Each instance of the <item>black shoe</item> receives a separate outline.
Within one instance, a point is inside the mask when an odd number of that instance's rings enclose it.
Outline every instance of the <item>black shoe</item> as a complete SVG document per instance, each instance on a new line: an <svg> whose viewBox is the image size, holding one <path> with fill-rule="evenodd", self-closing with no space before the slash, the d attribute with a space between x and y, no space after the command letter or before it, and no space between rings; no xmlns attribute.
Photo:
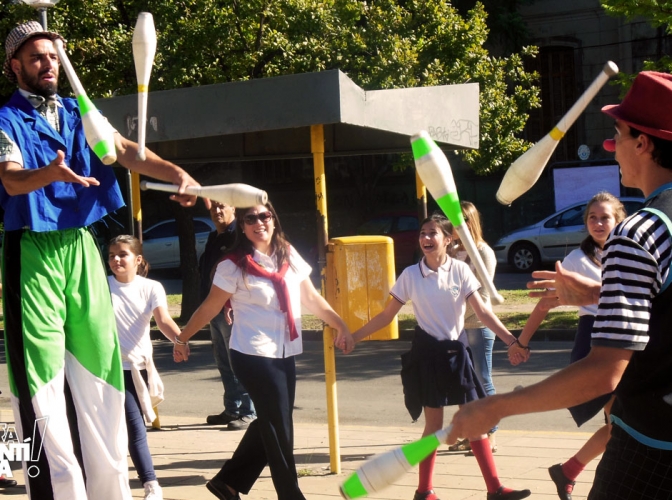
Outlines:
<svg viewBox="0 0 672 500"><path fill-rule="evenodd" d="M6 488L13 487L17 486L17 481L12 479L8 479L4 477L0 477L0 488Z"/></svg>
<svg viewBox="0 0 672 500"><path fill-rule="evenodd" d="M225 410L219 414L213 415L209 415L206 420L208 425L226 425L233 421L238 419L240 417Z"/></svg>
<svg viewBox="0 0 672 500"><path fill-rule="evenodd" d="M242 416L230 422L227 426L227 430L231 430L234 431L239 430L243 430L247 429L252 421L256 420L256 416Z"/></svg>
<svg viewBox="0 0 672 500"><path fill-rule="evenodd" d="M530 496L531 494L530 490L527 489L523 490L513 490L509 492L505 493L502 485L496 493L487 493L487 500L518 500L526 498Z"/></svg>
<svg viewBox="0 0 672 500"><path fill-rule="evenodd" d="M435 492L433 490L429 490L422 493L416 491L413 500L425 500L428 496L432 495L438 500L438 498L436 498Z"/></svg>
<svg viewBox="0 0 672 500"><path fill-rule="evenodd" d="M229 489L226 485L222 484L215 484L213 479L206 483L206 488L214 495L221 500L240 500L240 497L238 493L231 493Z"/></svg>
<svg viewBox="0 0 672 500"><path fill-rule="evenodd" d="M572 500L572 496L571 494L575 485L575 481L569 480L564 474L562 468L562 464L556 464L547 469L549 474L556 486L559 498L563 500Z"/></svg>

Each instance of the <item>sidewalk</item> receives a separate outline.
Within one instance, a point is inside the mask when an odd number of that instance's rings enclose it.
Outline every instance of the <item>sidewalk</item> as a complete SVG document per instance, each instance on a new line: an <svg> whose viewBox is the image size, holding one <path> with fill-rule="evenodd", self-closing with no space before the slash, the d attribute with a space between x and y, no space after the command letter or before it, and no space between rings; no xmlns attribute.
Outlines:
<svg viewBox="0 0 672 500"><path fill-rule="evenodd" d="M205 482L217 472L225 459L229 459L243 433L226 431L221 427L203 425L201 420L162 416L162 429L149 433L150 446L159 480L163 488L165 500L210 500L215 498L205 489ZM341 474L330 474L327 424L296 424L295 429L295 452L300 485L307 499L324 500L340 500L339 485L358 467L371 456L419 438L420 427L390 427L342 426L340 430ZM580 432L543 432L500 430L497 434L498 451L495 458L502 482L509 487L531 489L533 499L558 499L554 484L548 478L547 467L565 460L574 454L591 434ZM434 489L442 500L486 499L485 485L474 457L468 457L462 452L450 452L443 446L438 453L435 471ZM369 497L375 499L412 500L418 478L417 467L401 478L392 486ZM257 500L273 500L277 498L267 468L246 498ZM587 498L597 461L593 461L579 478L573 498L579 500ZM3 491L5 495L17 498L27 498L23 486ZM142 487L137 479L132 479L133 498L143 499ZM16 471L15 476L20 485L25 485L21 471ZM131 465L130 476L136 478Z"/></svg>

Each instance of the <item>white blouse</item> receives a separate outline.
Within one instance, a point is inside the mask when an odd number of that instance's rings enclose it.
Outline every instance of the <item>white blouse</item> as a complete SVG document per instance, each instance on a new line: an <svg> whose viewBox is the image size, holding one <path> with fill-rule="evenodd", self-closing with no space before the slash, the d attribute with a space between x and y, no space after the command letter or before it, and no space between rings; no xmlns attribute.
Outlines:
<svg viewBox="0 0 672 500"><path fill-rule="evenodd" d="M272 282L268 279L247 274L244 279L241 270L232 260L224 260L217 267L212 284L232 295L231 303L234 313L234 320L229 348L246 354L274 358L284 358L302 353L301 324L301 306L300 283L309 278L312 269L290 245L289 258L290 266L284 278L288 288L293 316L299 337L291 342L288 327L287 314L281 311L279 301ZM269 256L255 250L252 258L268 272L278 272L275 253Z"/></svg>

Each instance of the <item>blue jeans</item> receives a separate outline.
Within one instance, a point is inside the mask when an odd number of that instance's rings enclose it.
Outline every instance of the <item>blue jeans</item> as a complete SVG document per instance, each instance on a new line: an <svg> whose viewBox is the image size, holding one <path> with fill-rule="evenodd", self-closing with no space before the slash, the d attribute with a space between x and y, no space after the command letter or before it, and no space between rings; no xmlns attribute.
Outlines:
<svg viewBox="0 0 672 500"><path fill-rule="evenodd" d="M483 328L465 329L469 347L472 353L474 368L478 379L481 383L485 391L488 396L495 394L496 392L492 379L492 355L495 338L495 334L487 327L481 327ZM490 432L495 432L498 427L494 427Z"/></svg>
<svg viewBox="0 0 672 500"><path fill-rule="evenodd" d="M156 476L151 455L148 447L146 427L138 396L133 381L131 370L124 370L125 398L125 412L128 436L128 447L130 456L142 483L149 481L156 480ZM146 382L147 376L147 371L142 369L141 373Z"/></svg>
<svg viewBox="0 0 672 500"><path fill-rule="evenodd" d="M255 409L251 399L247 391L237 378L232 369L229 348L232 326L226 322L225 314L221 312L210 321L210 330L214 356L221 378L224 388L224 394L223 398L224 408L230 414L241 416L255 416Z"/></svg>

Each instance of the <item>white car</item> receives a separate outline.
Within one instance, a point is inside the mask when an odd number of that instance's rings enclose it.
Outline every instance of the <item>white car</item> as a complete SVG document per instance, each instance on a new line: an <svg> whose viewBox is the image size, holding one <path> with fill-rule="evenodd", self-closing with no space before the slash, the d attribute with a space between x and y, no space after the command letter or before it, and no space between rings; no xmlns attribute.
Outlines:
<svg viewBox="0 0 672 500"><path fill-rule="evenodd" d="M542 263L551 263L562 259L573 250L579 247L580 243L588 234L583 220L583 216L588 200L567 207L549 216L537 223L511 232L499 239L493 247L496 255L498 264L509 265L517 272L530 272L539 268ZM642 207L644 199L635 197L624 197L620 199L629 215Z"/></svg>
<svg viewBox="0 0 672 500"><path fill-rule="evenodd" d="M143 231L143 256L152 269L166 269L179 268L180 264L180 251L176 220L172 219L160 222ZM195 217L193 220L196 242L197 258L199 259L204 251L209 233L215 230L215 225L209 218Z"/></svg>

